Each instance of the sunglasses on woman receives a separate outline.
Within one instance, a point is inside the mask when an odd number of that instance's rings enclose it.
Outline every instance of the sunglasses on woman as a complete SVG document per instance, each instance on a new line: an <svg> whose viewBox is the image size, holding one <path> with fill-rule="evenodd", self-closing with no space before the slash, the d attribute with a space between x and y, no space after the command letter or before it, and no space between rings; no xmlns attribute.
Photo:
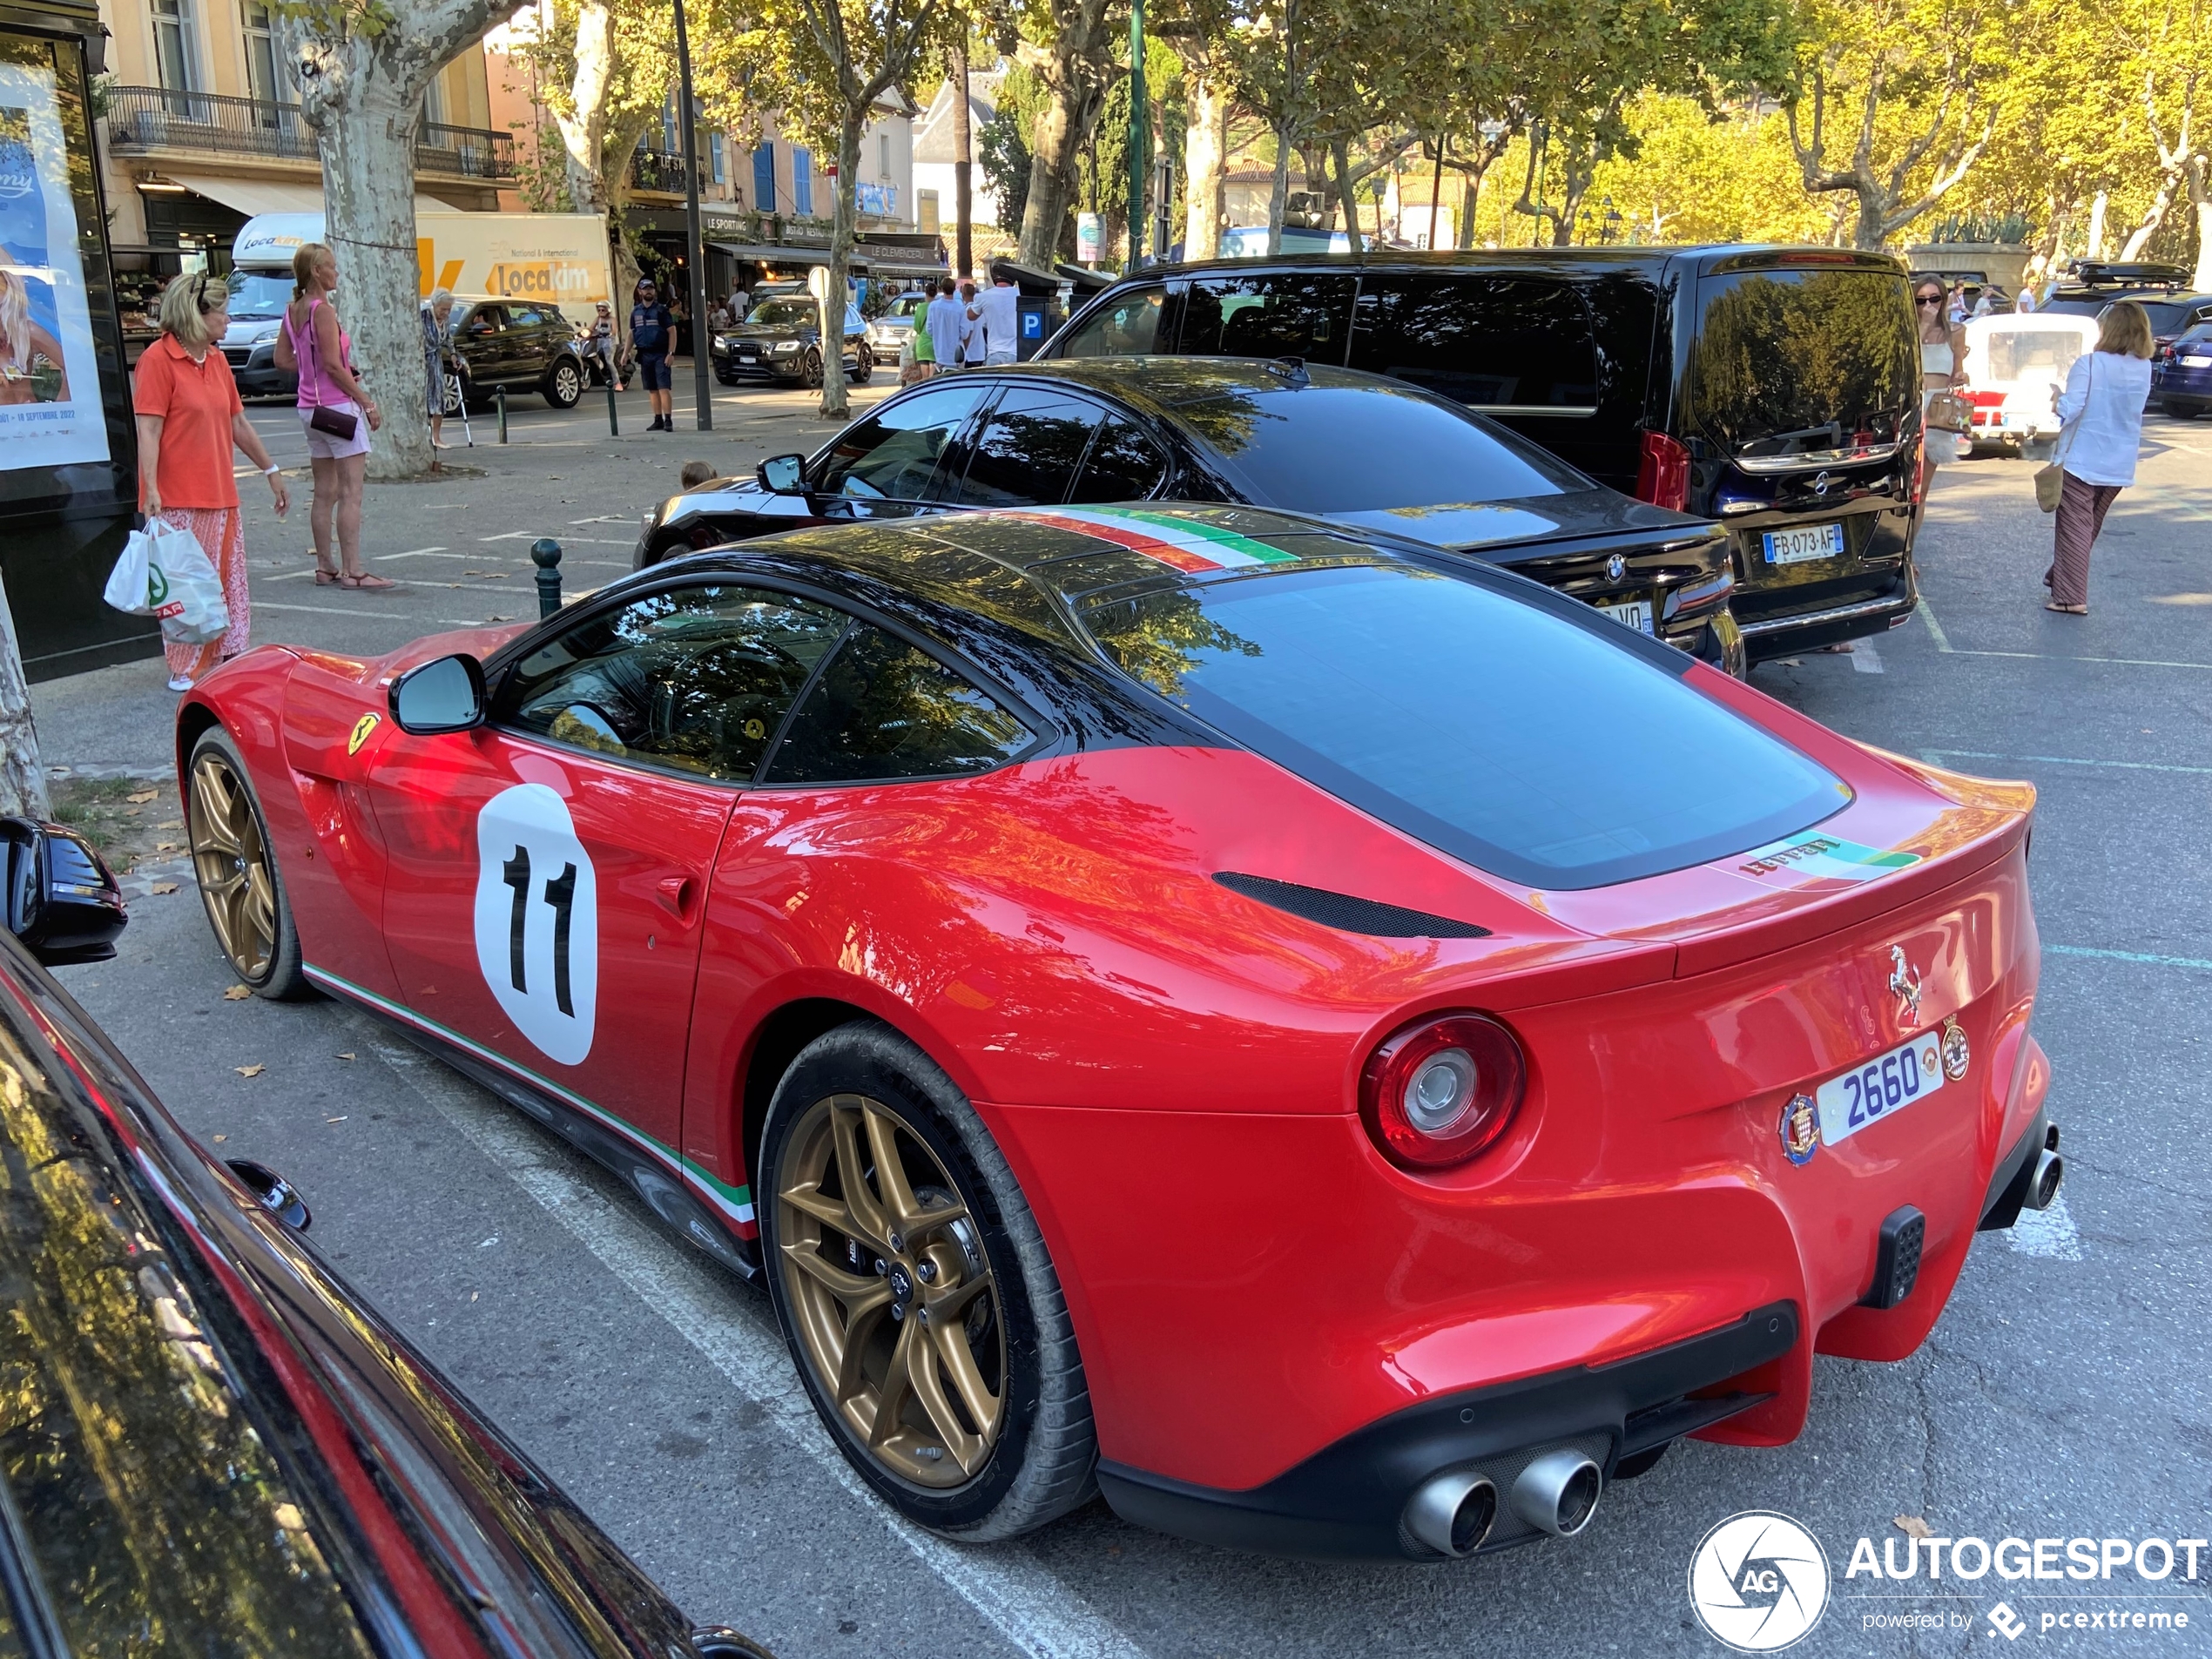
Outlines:
<svg viewBox="0 0 2212 1659"><path fill-rule="evenodd" d="M1942 301L1941 295L1923 295L1916 298L1916 307L1925 307L1940 305Z"/></svg>

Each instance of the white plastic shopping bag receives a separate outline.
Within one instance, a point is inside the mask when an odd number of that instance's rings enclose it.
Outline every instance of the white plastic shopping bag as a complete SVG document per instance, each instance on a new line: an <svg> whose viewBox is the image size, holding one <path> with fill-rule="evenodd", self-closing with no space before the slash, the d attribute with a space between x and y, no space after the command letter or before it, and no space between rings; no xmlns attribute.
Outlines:
<svg viewBox="0 0 2212 1659"><path fill-rule="evenodd" d="M153 518L145 529L132 532L104 591L105 601L118 610L158 618L165 639L180 644L203 644L221 637L230 623L221 582L210 558L192 532Z"/></svg>

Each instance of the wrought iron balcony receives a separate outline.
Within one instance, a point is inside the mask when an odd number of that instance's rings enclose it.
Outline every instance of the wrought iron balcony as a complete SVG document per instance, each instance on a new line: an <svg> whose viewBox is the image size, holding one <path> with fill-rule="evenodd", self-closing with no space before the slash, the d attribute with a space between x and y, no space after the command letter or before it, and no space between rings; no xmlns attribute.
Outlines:
<svg viewBox="0 0 2212 1659"><path fill-rule="evenodd" d="M681 153L641 149L633 154L629 181L632 189L680 195L685 192L685 171ZM703 163L695 169L699 188L705 193L709 184L707 170Z"/></svg>
<svg viewBox="0 0 2212 1659"><path fill-rule="evenodd" d="M110 148L119 156L165 153L318 160L316 136L296 105L214 94L172 91L162 88L123 86L111 89L106 104ZM419 173L493 181L516 177L512 134L423 121L416 129L415 165Z"/></svg>

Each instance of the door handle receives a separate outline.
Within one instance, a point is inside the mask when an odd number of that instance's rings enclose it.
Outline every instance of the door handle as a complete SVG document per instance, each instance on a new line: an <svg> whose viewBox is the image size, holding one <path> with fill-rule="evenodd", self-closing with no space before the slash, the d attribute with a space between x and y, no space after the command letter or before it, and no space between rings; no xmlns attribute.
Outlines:
<svg viewBox="0 0 2212 1659"><path fill-rule="evenodd" d="M698 889L698 882L689 873L663 877L657 885L658 894L664 906L685 925L688 927L693 919Z"/></svg>

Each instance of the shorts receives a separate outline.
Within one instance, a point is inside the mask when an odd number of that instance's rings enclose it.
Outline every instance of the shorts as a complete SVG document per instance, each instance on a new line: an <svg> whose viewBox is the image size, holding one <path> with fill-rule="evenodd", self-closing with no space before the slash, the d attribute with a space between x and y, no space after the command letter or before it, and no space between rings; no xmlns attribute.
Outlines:
<svg viewBox="0 0 2212 1659"><path fill-rule="evenodd" d="M348 399L322 403L323 408L355 415L355 433L351 439L341 439L308 425L314 412L314 407L300 407L297 410L312 457L334 459L367 455L370 449L370 425L358 406Z"/></svg>
<svg viewBox="0 0 2212 1659"><path fill-rule="evenodd" d="M666 354L638 353L636 364L644 390L648 392L671 390L672 381Z"/></svg>

